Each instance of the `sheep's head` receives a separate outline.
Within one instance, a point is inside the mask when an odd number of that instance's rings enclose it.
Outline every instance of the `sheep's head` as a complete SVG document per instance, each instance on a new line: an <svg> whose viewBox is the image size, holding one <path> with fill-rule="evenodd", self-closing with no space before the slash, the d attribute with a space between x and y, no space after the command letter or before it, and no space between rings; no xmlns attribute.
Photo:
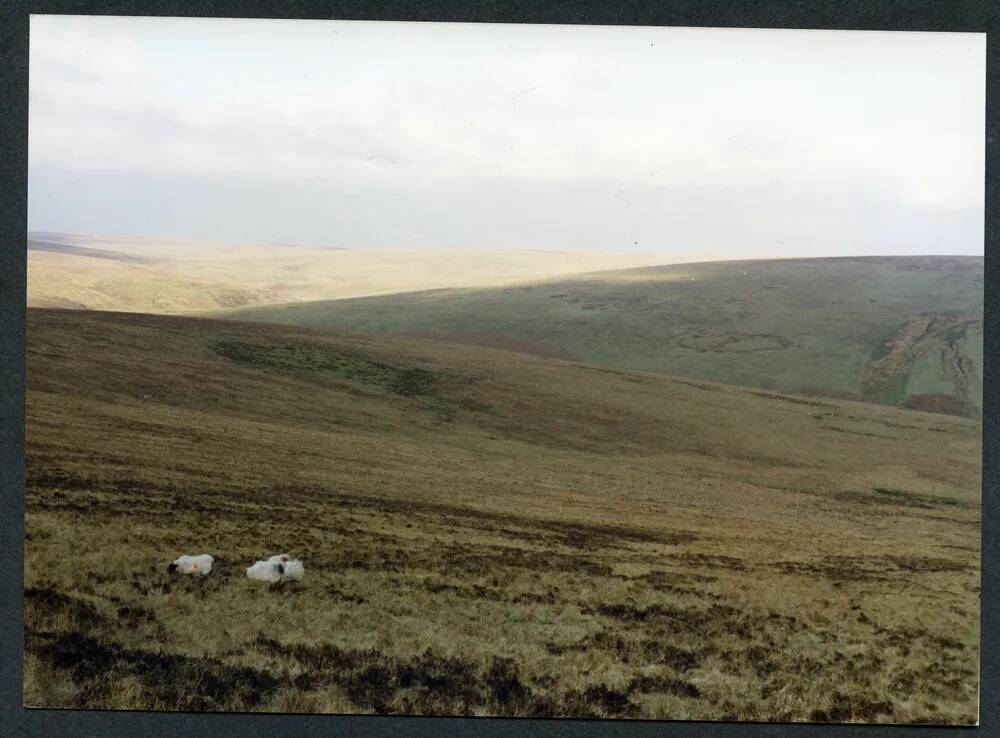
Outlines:
<svg viewBox="0 0 1000 738"><path fill-rule="evenodd" d="M168 571L169 573L173 573L177 571L178 566L176 562L172 562L168 567Z"/></svg>

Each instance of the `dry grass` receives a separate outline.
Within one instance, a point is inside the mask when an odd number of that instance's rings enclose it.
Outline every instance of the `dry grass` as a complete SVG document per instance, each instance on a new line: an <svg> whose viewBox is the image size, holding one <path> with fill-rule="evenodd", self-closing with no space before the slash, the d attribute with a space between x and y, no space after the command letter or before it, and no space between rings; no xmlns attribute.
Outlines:
<svg viewBox="0 0 1000 738"><path fill-rule="evenodd" d="M506 285L590 271L668 263L680 257L675 254L657 254L461 249L377 249L347 250L273 245L83 236L48 236L42 242L57 241L70 247L65 251L28 249L28 306L184 314L296 302L355 297L440 288Z"/></svg>
<svg viewBox="0 0 1000 738"><path fill-rule="evenodd" d="M304 329L149 316L30 310L29 346L25 700L29 705L115 708L631 717L686 719L972 723L977 715L981 425L973 420L840 401L787 396L441 343L329 335ZM244 579L243 566L281 550L304 558L307 578L299 585L270 587ZM165 567L178 553L215 554L219 569L205 580L171 577Z"/></svg>

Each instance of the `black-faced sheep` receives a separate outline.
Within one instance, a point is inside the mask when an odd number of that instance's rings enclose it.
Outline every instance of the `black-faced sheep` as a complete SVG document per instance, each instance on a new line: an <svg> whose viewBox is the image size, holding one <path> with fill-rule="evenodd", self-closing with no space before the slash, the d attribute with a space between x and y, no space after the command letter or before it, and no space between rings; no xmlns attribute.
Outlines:
<svg viewBox="0 0 1000 738"><path fill-rule="evenodd" d="M169 565L168 570L171 573L207 575L213 570L214 560L211 555L203 554L194 556L184 555L181 556Z"/></svg>
<svg viewBox="0 0 1000 738"><path fill-rule="evenodd" d="M246 576L250 579L274 583L294 580L298 581L302 579L304 574L304 568L301 562L286 555L276 555L265 561L258 561L246 570Z"/></svg>

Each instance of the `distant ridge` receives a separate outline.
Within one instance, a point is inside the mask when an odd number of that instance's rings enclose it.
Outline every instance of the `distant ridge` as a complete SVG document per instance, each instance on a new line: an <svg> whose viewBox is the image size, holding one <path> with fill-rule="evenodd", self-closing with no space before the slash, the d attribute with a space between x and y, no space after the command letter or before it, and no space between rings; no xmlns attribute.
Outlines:
<svg viewBox="0 0 1000 738"><path fill-rule="evenodd" d="M197 314L234 308L386 294L424 289L506 285L556 278L582 272L663 263L664 254L545 252L522 250L426 249L353 249L250 243L192 241L74 234L32 233L28 239L28 304L34 306L72 305L84 308L166 314Z"/></svg>
<svg viewBox="0 0 1000 738"><path fill-rule="evenodd" d="M109 235L43 231L28 231L28 242L44 242L60 245L79 245L83 243L95 242L114 243L132 245L147 243L152 244L196 244L226 246L241 244L256 246L291 248L320 249L334 251L346 251L349 247L296 243L272 242L268 241L254 242L241 242L230 239L222 240L205 240L189 238L164 238L152 236Z"/></svg>
<svg viewBox="0 0 1000 738"><path fill-rule="evenodd" d="M67 244L29 239L27 243L28 250L53 252L100 259L105 259L127 263L144 264L153 262L153 260L145 257L103 249L75 246Z"/></svg>
<svg viewBox="0 0 1000 738"><path fill-rule="evenodd" d="M982 407L983 258L979 256L874 256L706 262L642 267L584 274L514 286L430 291L235 310L224 317L346 330L413 335L479 345L513 345L519 342L537 353L575 357L580 361L619 369L649 371L778 391L851 399L977 417Z"/></svg>

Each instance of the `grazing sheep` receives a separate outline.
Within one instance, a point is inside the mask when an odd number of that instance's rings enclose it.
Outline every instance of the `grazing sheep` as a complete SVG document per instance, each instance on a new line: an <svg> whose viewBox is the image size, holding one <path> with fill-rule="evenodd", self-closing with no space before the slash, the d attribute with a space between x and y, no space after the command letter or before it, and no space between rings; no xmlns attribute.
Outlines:
<svg viewBox="0 0 1000 738"><path fill-rule="evenodd" d="M213 569L214 560L211 555L204 554L195 556L183 555L169 565L168 570L171 573L208 575Z"/></svg>
<svg viewBox="0 0 1000 738"><path fill-rule="evenodd" d="M276 555L265 561L258 561L246 570L246 576L250 579L274 583L293 580L298 581L303 578L304 568L301 562L286 555Z"/></svg>

